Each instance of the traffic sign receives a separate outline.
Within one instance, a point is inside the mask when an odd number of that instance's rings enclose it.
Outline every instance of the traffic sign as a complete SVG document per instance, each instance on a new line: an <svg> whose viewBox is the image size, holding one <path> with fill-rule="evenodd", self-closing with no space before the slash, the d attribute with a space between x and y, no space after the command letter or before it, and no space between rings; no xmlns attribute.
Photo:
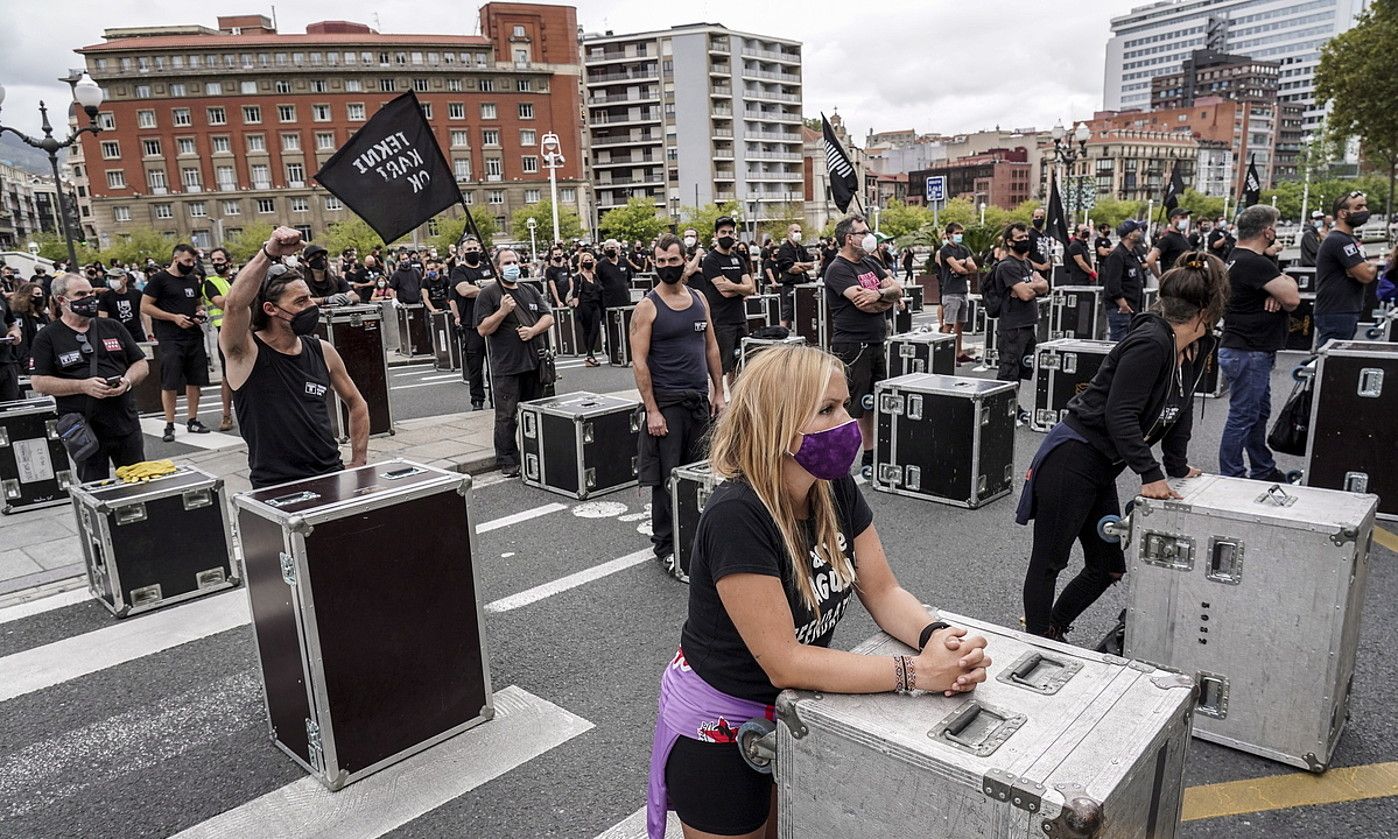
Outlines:
<svg viewBox="0 0 1398 839"><path fill-rule="evenodd" d="M940 204L946 201L946 176L928 176L926 179L926 199L929 204Z"/></svg>

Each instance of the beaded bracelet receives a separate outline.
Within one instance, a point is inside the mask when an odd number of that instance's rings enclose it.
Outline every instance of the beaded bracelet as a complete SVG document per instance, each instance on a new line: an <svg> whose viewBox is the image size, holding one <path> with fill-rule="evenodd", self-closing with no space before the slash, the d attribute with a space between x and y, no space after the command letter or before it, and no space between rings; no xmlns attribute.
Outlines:
<svg viewBox="0 0 1398 839"><path fill-rule="evenodd" d="M895 692L902 694L908 694L916 689L916 674L910 658L906 656L894 656L895 668Z"/></svg>

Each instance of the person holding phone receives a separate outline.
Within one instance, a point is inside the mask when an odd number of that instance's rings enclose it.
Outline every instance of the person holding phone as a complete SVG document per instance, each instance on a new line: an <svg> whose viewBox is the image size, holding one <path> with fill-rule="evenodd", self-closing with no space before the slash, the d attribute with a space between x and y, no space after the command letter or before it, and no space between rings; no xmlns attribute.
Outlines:
<svg viewBox="0 0 1398 839"><path fill-rule="evenodd" d="M187 404L186 428L189 433L205 434L211 431L199 419L201 388L209 384L209 361L204 345L203 279L196 274L196 251L188 243L174 246L169 266L152 276L143 291L141 312L151 319L159 346L158 351L161 364L161 400L166 424L162 438L164 442L174 442L176 402L179 389L184 388Z"/></svg>
<svg viewBox="0 0 1398 839"><path fill-rule="evenodd" d="M125 466L144 461L144 441L131 389L148 374L148 364L142 351L125 327L113 319L98 317L101 299L85 276L67 273L57 276L52 285L53 296L61 308L61 317L43 328L34 338L30 361L33 388L39 393L55 397L60 415L72 413L83 415L99 444L97 453L75 464L79 481L85 483L110 477L109 465Z"/></svg>

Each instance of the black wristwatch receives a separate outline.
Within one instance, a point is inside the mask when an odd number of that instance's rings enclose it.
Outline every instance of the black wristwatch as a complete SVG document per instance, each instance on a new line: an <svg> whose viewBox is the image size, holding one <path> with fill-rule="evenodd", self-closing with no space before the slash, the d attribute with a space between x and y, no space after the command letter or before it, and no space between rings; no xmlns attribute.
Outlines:
<svg viewBox="0 0 1398 839"><path fill-rule="evenodd" d="M937 621L927 625L921 632L919 638L918 647L919 651L925 648L934 633L939 630L952 628L950 624L941 621Z"/></svg>

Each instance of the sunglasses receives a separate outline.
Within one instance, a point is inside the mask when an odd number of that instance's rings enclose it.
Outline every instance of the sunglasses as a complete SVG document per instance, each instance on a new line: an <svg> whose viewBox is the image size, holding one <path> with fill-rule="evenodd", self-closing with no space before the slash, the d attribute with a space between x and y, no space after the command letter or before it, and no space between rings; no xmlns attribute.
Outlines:
<svg viewBox="0 0 1398 839"><path fill-rule="evenodd" d="M93 353L93 348L89 342L88 337L85 333L75 333L75 336L80 346L81 353L85 355Z"/></svg>

